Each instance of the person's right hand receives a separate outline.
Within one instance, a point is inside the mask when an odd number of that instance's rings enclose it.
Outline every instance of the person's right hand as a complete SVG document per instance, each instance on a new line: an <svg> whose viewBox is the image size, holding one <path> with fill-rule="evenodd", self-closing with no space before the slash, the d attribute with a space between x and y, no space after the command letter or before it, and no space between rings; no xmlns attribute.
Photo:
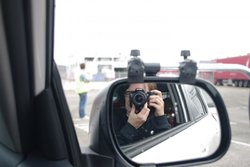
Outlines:
<svg viewBox="0 0 250 167"><path fill-rule="evenodd" d="M136 106L132 105L131 111L128 117L128 123L129 123L134 127L137 129L138 128L147 120L150 110L151 109L147 108L147 103L145 103L145 104L141 111L137 114L135 112L135 107Z"/></svg>

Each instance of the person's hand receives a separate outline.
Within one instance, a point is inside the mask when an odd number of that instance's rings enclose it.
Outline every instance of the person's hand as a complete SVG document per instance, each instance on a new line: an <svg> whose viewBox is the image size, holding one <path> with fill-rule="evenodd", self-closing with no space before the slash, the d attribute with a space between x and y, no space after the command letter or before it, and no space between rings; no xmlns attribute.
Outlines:
<svg viewBox="0 0 250 167"><path fill-rule="evenodd" d="M135 107L136 106L132 105L131 111L128 117L128 123L129 123L134 127L137 129L138 128L145 122L146 122L147 119L150 111L148 107L147 108L147 103L145 103L145 104L141 111L137 114L135 112Z"/></svg>
<svg viewBox="0 0 250 167"><path fill-rule="evenodd" d="M154 114L157 118L157 116L161 116L164 115L164 102L163 100L161 91L157 90L152 90L151 92L155 93L149 97L149 101L148 105L149 107L153 107L155 108L155 112Z"/></svg>

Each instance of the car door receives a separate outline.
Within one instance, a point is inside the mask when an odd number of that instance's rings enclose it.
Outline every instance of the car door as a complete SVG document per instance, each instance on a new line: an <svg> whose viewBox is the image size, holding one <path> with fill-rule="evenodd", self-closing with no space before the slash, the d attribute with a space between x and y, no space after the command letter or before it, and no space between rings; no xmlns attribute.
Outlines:
<svg viewBox="0 0 250 167"><path fill-rule="evenodd" d="M195 138L189 142L199 143L199 149L203 150L204 151L206 155L212 154L212 153L218 146L221 139L221 135L218 116L218 112L216 108L212 99L206 93L203 89L190 85L184 84L183 85L179 85L179 87L183 95L183 100L185 101L186 109L187 114L189 119L188 122L192 125L190 129L194 131L191 133L187 133L187 138L189 134L190 135L195 136L195 134L199 134L199 136L193 137ZM196 131L198 133L192 133Z"/></svg>
<svg viewBox="0 0 250 167"><path fill-rule="evenodd" d="M9 1L0 1L0 45L1 49L0 64L0 78L1 76L0 89L1 96L0 105L0 166L80 166L80 153L78 144L69 111L62 88L60 77L53 59L53 37L54 1L38 0L40 1L24 1L13 0Z"/></svg>

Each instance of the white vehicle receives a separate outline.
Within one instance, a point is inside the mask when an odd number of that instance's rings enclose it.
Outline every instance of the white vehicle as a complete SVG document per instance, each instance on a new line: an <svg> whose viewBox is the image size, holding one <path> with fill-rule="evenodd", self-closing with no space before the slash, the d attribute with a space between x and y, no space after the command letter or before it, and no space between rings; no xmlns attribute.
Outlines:
<svg viewBox="0 0 250 167"><path fill-rule="evenodd" d="M196 158L207 157L212 154L218 149L221 139L220 122L215 104L209 95L202 89L198 87L185 84L165 83L160 83L156 82L159 88L158 90L162 91L165 105L165 113L168 117L168 121L171 125L172 128L158 135L154 135L144 140L127 145L121 146L122 151L135 162L140 163L162 163L166 162L166 158L167 156L167 162L172 162ZM159 140L158 144L153 143L154 140ZM116 92L120 92L119 88ZM113 112L117 112L115 108ZM118 117L114 116L114 120ZM113 94L117 96L117 93ZM154 156L158 154L160 156ZM119 102L117 103L124 104ZM117 98L115 98L117 102Z"/></svg>

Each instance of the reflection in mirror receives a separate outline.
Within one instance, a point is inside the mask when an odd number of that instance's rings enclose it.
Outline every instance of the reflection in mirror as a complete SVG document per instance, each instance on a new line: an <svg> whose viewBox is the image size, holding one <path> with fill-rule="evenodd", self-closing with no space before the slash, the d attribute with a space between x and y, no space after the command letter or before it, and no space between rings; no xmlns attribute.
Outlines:
<svg viewBox="0 0 250 167"><path fill-rule="evenodd" d="M116 87L113 93L112 104L112 124L116 139L123 153L132 160L139 163L158 163L178 161L206 157L214 153L219 146L221 137L221 132L219 119L216 107L213 101L206 91L199 87L190 85L164 82L158 82L156 83L144 83L122 84Z"/></svg>

